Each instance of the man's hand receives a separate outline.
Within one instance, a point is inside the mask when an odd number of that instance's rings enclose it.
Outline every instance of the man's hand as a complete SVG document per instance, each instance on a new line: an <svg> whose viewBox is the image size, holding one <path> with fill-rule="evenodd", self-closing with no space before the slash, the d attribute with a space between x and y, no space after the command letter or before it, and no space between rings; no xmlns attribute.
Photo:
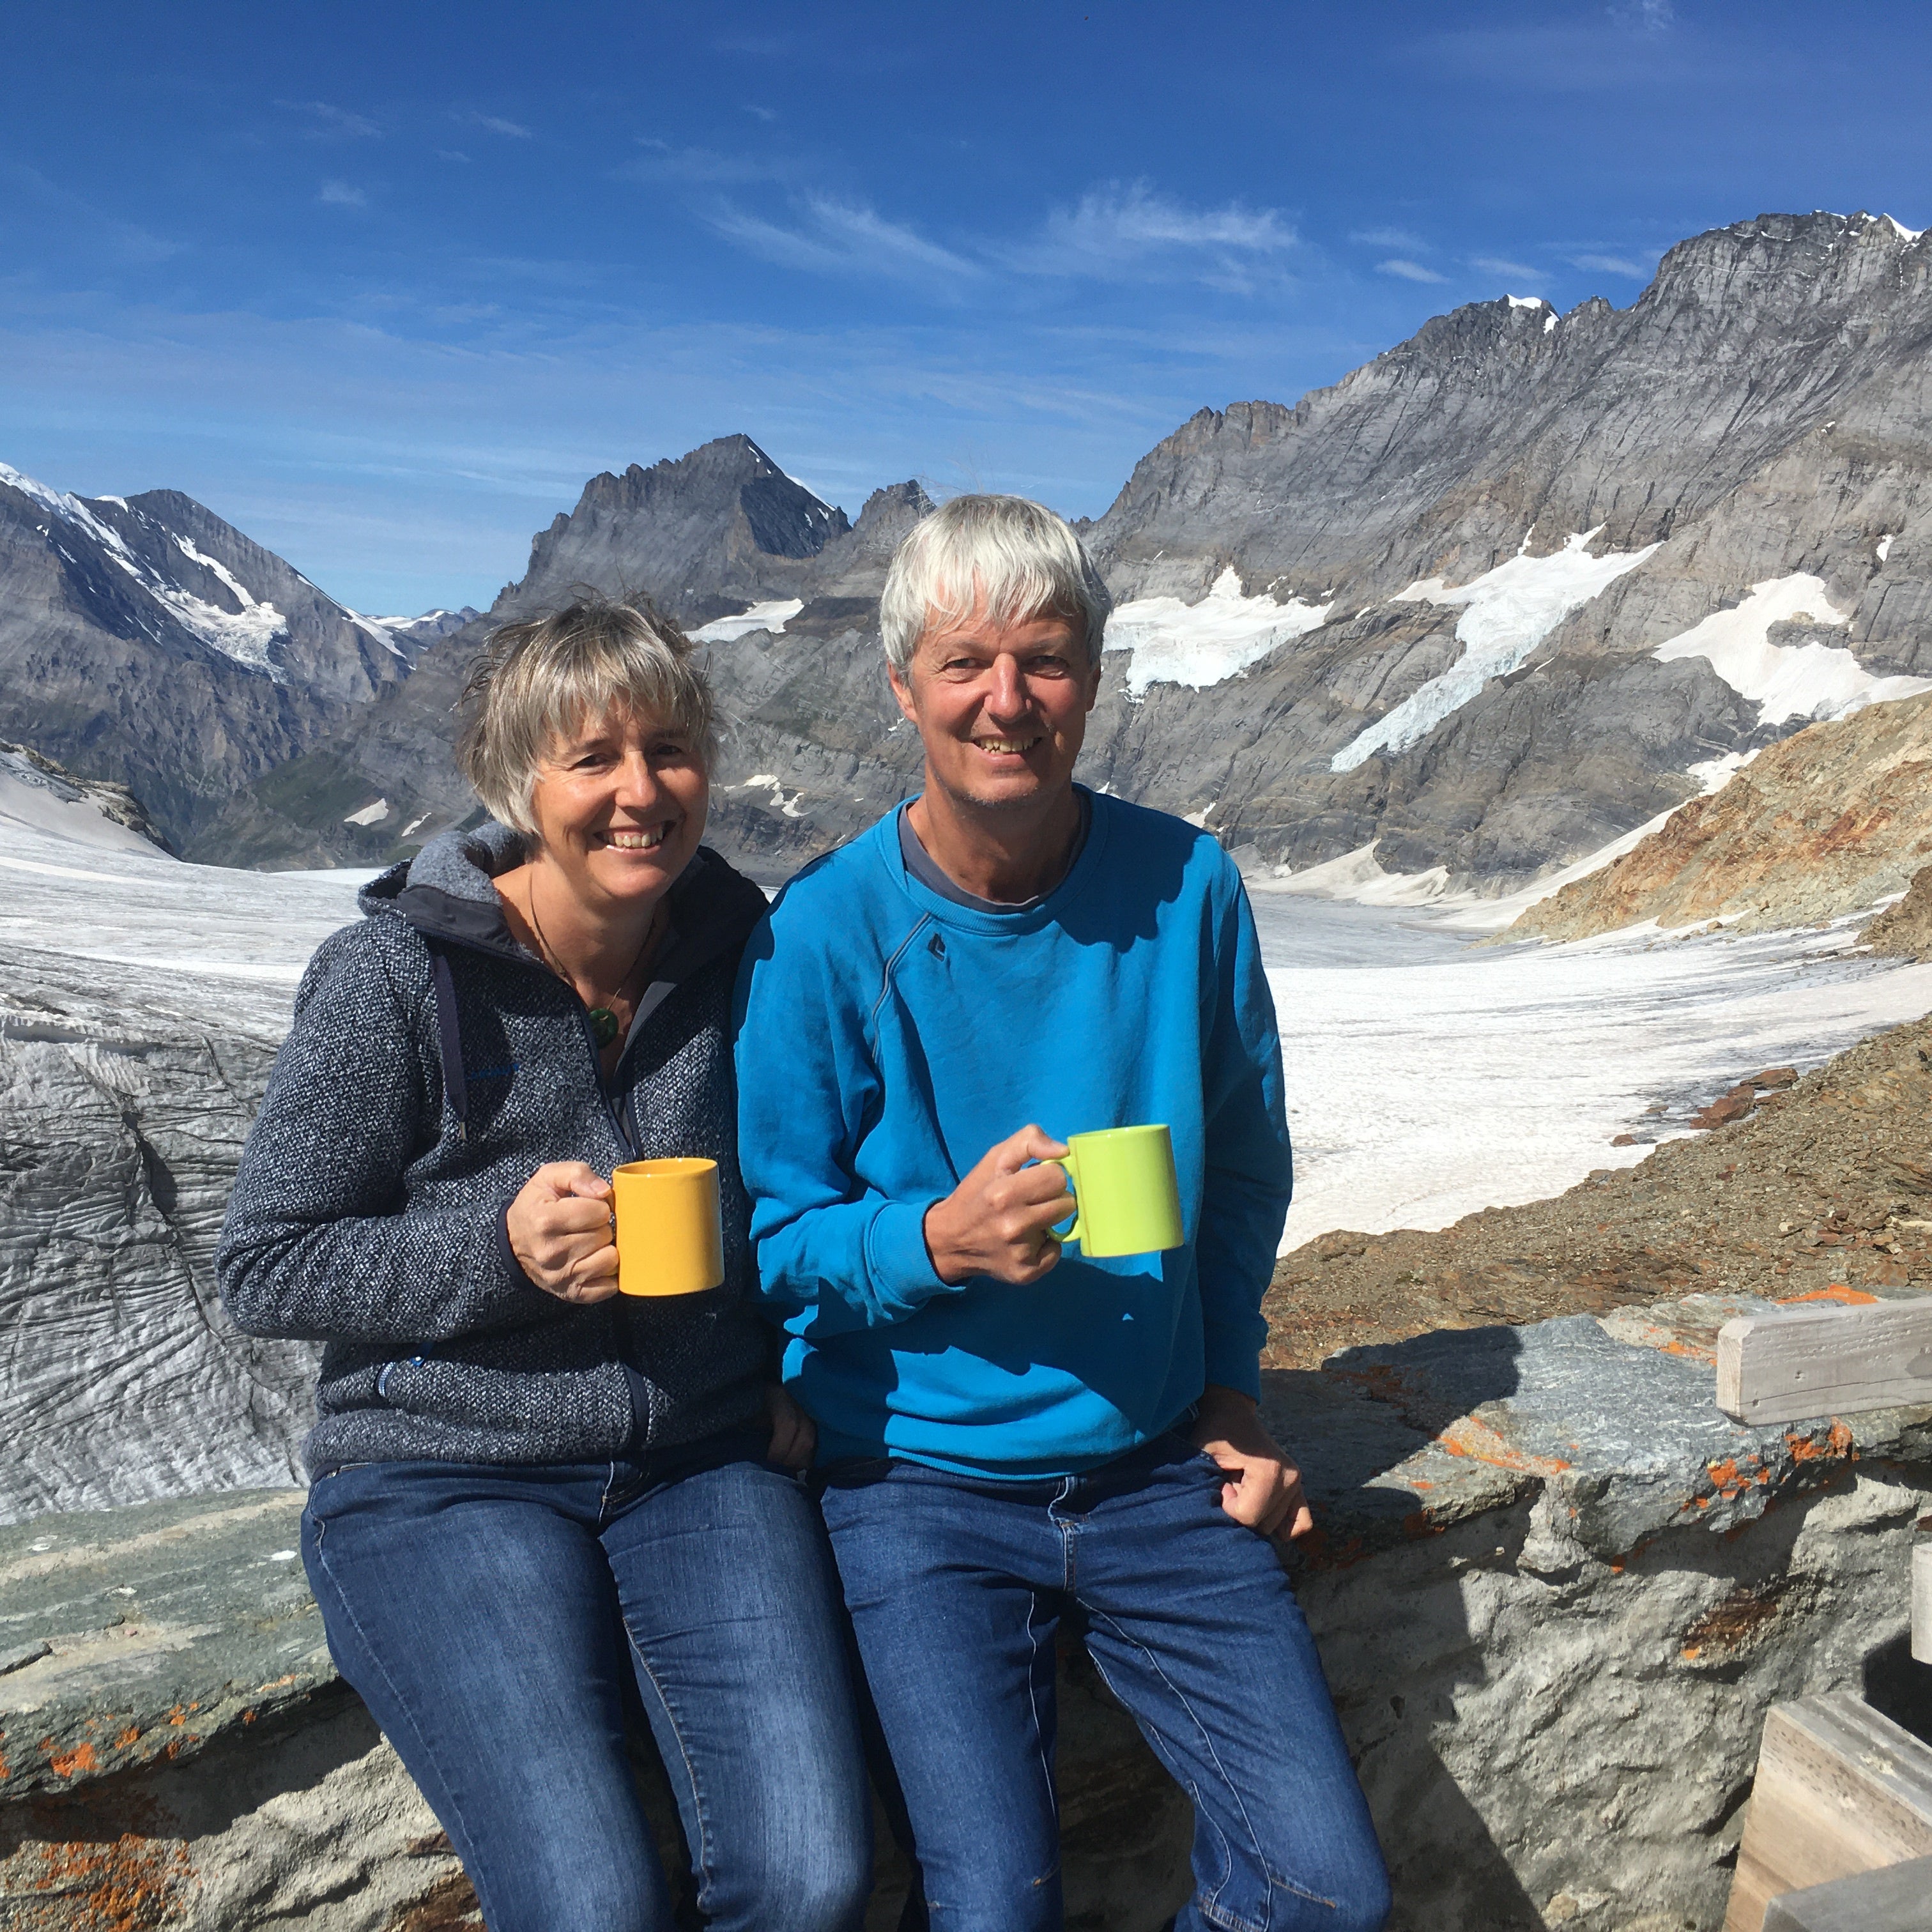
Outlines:
<svg viewBox="0 0 1932 1932"><path fill-rule="evenodd" d="M765 1460L775 1466L797 1471L810 1468L816 1444L815 1424L812 1418L782 1387L773 1384L764 1390L765 1406L772 1424L771 1441Z"/></svg>
<svg viewBox="0 0 1932 1932"><path fill-rule="evenodd" d="M1058 1262L1061 1247L1051 1229L1076 1210L1064 1169L1055 1163L1069 1150L1034 1124L990 1149L950 1196L928 1208L923 1222L926 1246L940 1280L956 1286L980 1274L1017 1286L1036 1282Z"/></svg>
<svg viewBox="0 0 1932 1932"><path fill-rule="evenodd" d="M1262 1424L1255 1402L1243 1393L1212 1384L1204 1391L1190 1438L1222 1469L1222 1506L1235 1520L1265 1536L1297 1538L1312 1532L1314 1522L1303 1492L1300 1473Z"/></svg>
<svg viewBox="0 0 1932 1932"><path fill-rule="evenodd" d="M539 1168L511 1204L506 1221L512 1250L527 1276L546 1293L582 1306L602 1301L618 1292L618 1263L610 1184L583 1162L550 1162Z"/></svg>

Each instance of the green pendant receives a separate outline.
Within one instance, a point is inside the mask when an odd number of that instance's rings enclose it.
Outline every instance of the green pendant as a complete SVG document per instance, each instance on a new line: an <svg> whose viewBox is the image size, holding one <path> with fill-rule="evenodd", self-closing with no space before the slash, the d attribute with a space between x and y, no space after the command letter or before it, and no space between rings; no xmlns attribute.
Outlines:
<svg viewBox="0 0 1932 1932"><path fill-rule="evenodd" d="M614 1013L606 1007L599 1006L590 1009L588 1016L593 1036L599 1048L607 1047L617 1038L620 1030L619 1022Z"/></svg>

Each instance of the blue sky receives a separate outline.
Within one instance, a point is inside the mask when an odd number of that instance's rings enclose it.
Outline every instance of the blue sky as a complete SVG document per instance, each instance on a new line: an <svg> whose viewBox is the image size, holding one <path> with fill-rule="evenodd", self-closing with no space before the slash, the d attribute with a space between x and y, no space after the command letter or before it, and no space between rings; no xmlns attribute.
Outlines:
<svg viewBox="0 0 1932 1932"><path fill-rule="evenodd" d="M788 470L854 514L872 487L916 474L934 490L1015 488L1077 515L1103 511L1139 457L1196 408L1256 397L1292 402L1457 304L1510 292L1628 304L1673 240L1767 210L1870 208L1916 227L1932 220L1932 122L1923 109L1932 8L1654 0L1571 4L1128 4L651 5L106 4L8 8L0 83L0 460L81 494L185 489L360 609L388 613L489 600L590 475L745 430Z"/></svg>

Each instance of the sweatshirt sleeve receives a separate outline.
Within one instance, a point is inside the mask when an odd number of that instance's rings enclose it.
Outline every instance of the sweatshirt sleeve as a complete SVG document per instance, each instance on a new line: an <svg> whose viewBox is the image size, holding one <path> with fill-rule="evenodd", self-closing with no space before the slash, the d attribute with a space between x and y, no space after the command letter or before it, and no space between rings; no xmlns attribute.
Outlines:
<svg viewBox="0 0 1932 1932"><path fill-rule="evenodd" d="M509 1261L499 1234L501 1203L430 1210L407 1203L406 1171L439 1132L440 1094L420 1059L410 1017L365 927L350 927L319 948L298 989L293 1018L241 1161L216 1259L220 1294L231 1318L244 1334L376 1343L436 1341L526 1321L556 1308Z"/></svg>
<svg viewBox="0 0 1932 1932"><path fill-rule="evenodd" d="M877 1118L884 1101L880 1078L867 1039L863 992L801 908L787 908L782 899L748 945L738 983L736 1049L740 1166L753 1202L752 1229L761 1294L771 1312L793 1334L810 1339L901 1322L934 1298L959 1292L936 1275L926 1245L922 1221L932 1201L892 1200L857 1178L856 1150L866 1126Z"/></svg>
<svg viewBox="0 0 1932 1932"><path fill-rule="evenodd" d="M1251 908L1238 878L1230 878L1232 890L1215 922L1214 1010L1203 1058L1205 1183L1196 1250L1204 1328L1206 1380L1258 1396L1260 1354L1268 1332L1260 1304L1270 1282L1292 1190L1292 1168L1279 1035Z"/></svg>

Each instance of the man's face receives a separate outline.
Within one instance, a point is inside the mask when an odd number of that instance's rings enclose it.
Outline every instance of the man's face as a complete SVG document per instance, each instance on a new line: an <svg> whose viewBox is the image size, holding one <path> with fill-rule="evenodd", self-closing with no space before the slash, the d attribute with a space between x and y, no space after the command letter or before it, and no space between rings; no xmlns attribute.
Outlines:
<svg viewBox="0 0 1932 1932"><path fill-rule="evenodd" d="M1100 667L1090 665L1081 623L1051 610L1001 625L976 610L950 628L931 627L921 638L904 675L891 672L892 688L903 713L920 731L930 781L962 806L981 812L1027 806L1069 786L1100 682Z"/></svg>

